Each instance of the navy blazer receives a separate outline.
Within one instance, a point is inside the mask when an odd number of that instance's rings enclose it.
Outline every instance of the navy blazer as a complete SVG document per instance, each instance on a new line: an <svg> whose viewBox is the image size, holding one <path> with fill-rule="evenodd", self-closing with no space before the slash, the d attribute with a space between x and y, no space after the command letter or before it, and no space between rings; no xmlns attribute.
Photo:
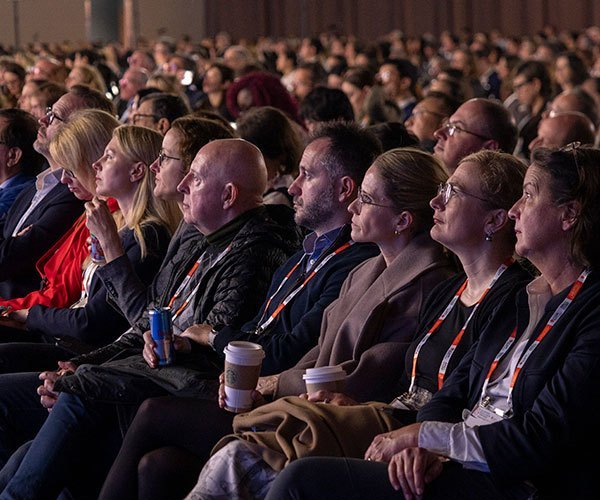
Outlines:
<svg viewBox="0 0 600 500"><path fill-rule="evenodd" d="M592 272L575 300L524 365L513 392L514 417L489 425L479 427L479 434L486 460L495 481L502 485L525 480L531 481L545 495L567 498L598 498L600 494L600 482L596 477L597 461L588 459L590 453L595 453L600 443L600 316L600 273ZM517 304L504 303L504 313L499 313L448 380L442 389L418 414L418 420L459 422L463 408L473 408L479 399L484 379L494 358L516 325L518 336L526 329L529 317L527 296L524 289L517 298ZM533 342L552 314L568 293L570 287L551 299L529 342Z"/></svg>
<svg viewBox="0 0 600 500"><path fill-rule="evenodd" d="M58 184L47 194L26 219L22 229L32 226L22 236L12 237L12 233L23 215L29 207L36 192L36 186L34 184L20 193L9 211L0 220L0 297L8 299L25 296L32 291L39 289L41 278L35 267L38 260L58 239L64 235L83 211L83 201L79 200L71 193L66 185Z"/></svg>
<svg viewBox="0 0 600 500"><path fill-rule="evenodd" d="M18 173L10 179L10 184L2 189L0 189L0 216L6 213L10 208L20 193L25 189L35 183L35 177L27 175L23 173Z"/></svg>
<svg viewBox="0 0 600 500"><path fill-rule="evenodd" d="M214 349L221 354L231 340L245 340L261 344L266 354L262 364L261 375L268 375L280 372L294 366L304 354L316 345L319 337L324 309L339 296L341 287L349 272L366 260L380 254L377 245L361 243L353 245L329 261L306 286L282 311L267 331L258 336L254 333L261 320L266 321L287 294L291 292L305 276L302 267L297 268L270 304L268 312L263 316L263 312L267 304L268 297L274 294L284 278L304 255L303 251L298 252L279 268L274 274L265 300L254 319L238 329L228 326L224 327L214 339ZM344 237L339 238L337 247L349 240L349 228L346 228Z"/></svg>

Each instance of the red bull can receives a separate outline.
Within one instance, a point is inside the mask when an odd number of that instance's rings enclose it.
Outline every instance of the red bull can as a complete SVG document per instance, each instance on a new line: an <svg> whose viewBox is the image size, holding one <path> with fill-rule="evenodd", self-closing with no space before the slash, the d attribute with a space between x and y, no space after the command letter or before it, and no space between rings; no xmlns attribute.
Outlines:
<svg viewBox="0 0 600 500"><path fill-rule="evenodd" d="M103 265L106 263L106 259L103 250L99 241L97 237L90 233L91 249L90 251L91 261L99 265Z"/></svg>
<svg viewBox="0 0 600 500"><path fill-rule="evenodd" d="M172 364L173 360L173 346L172 342L173 338L171 320L171 312L170 307L154 308L149 310L151 335L156 345L155 351L159 359L158 366L167 366Z"/></svg>

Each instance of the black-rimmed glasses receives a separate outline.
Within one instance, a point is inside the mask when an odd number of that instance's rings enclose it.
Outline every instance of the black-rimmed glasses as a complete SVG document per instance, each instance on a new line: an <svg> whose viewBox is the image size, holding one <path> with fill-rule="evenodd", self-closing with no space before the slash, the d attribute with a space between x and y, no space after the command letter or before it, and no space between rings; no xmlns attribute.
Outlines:
<svg viewBox="0 0 600 500"><path fill-rule="evenodd" d="M181 158L179 158L167 155L162 149L159 153L158 158L158 165L161 167L166 158L167 159L177 160L181 161Z"/></svg>
<svg viewBox="0 0 600 500"><path fill-rule="evenodd" d="M158 121L158 117L156 115L152 114L148 114L138 113L136 112L133 116L132 121L134 125L140 120L144 118L150 118L154 120L154 121Z"/></svg>
<svg viewBox="0 0 600 500"><path fill-rule="evenodd" d="M447 134L451 137L455 135L457 131L466 133L474 136L479 138L483 140L491 140L491 138L485 136L468 130L461 127L455 123L447 120L442 123L440 130L445 130Z"/></svg>
<svg viewBox="0 0 600 500"><path fill-rule="evenodd" d="M442 197L442 202L445 207L451 198L456 194L460 194L472 197L481 201L488 203L488 200L473 194L467 192L457 187L451 183L439 183L438 190L438 195Z"/></svg>
<svg viewBox="0 0 600 500"><path fill-rule="evenodd" d="M47 107L46 109L45 116L48 122L48 125L52 124L55 119L61 121L61 122L65 122L65 120L58 115L51 107Z"/></svg>
<svg viewBox="0 0 600 500"><path fill-rule="evenodd" d="M364 205L370 205L379 207L384 208L397 209L390 205L386 205L377 203L372 200L369 195L364 193L361 187L358 188L357 201L360 207Z"/></svg>

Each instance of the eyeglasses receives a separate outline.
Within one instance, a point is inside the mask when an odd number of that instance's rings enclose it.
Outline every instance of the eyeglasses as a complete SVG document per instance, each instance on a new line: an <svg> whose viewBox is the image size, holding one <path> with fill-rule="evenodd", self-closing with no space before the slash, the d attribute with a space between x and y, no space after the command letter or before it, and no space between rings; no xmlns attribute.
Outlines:
<svg viewBox="0 0 600 500"><path fill-rule="evenodd" d="M135 113L132 120L134 125L141 119L144 118L151 118L155 121L158 121L158 116L151 114Z"/></svg>
<svg viewBox="0 0 600 500"><path fill-rule="evenodd" d="M448 116L445 114L433 111L424 108L422 109L414 109L412 113L412 116L416 117L420 115L426 114L430 114L437 117L442 118L444 118Z"/></svg>
<svg viewBox="0 0 600 500"><path fill-rule="evenodd" d="M359 187L358 190L357 201L360 207L361 206L366 205L370 205L385 208L395 209L397 208L390 205L387 205L379 204L373 201L368 195L364 193L361 187Z"/></svg>
<svg viewBox="0 0 600 500"><path fill-rule="evenodd" d="M75 178L75 175L73 171L65 168L63 168L63 172L65 176L66 177L71 178Z"/></svg>
<svg viewBox="0 0 600 500"><path fill-rule="evenodd" d="M438 195L442 197L442 202L445 207L453 195L460 194L472 197L481 201L488 203L488 200L478 196L459 189L451 183L441 183L438 187Z"/></svg>
<svg viewBox="0 0 600 500"><path fill-rule="evenodd" d="M446 120L442 124L440 131L445 131L450 137L454 136L457 131L466 133L474 136L479 138L483 140L491 140L491 138L485 136L465 129L457 125L456 123Z"/></svg>
<svg viewBox="0 0 600 500"><path fill-rule="evenodd" d="M532 80L526 80L522 82L517 84L513 84L513 90L516 91L521 88L530 83L531 83Z"/></svg>
<svg viewBox="0 0 600 500"><path fill-rule="evenodd" d="M61 122L65 122L65 120L58 115L51 107L47 107L46 109L45 116L48 122L48 125L52 124L55 119L61 121Z"/></svg>
<svg viewBox="0 0 600 500"><path fill-rule="evenodd" d="M181 161L181 158L174 157L169 155L165 154L163 150L162 149L159 153L158 158L158 165L161 167L166 158L167 159L177 160Z"/></svg>

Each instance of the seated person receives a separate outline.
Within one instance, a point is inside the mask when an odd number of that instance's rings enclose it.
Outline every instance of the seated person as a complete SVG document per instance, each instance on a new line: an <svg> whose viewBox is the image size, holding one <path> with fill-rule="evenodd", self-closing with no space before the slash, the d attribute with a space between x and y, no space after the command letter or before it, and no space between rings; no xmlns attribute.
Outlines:
<svg viewBox="0 0 600 500"><path fill-rule="evenodd" d="M268 175L268 185L263 197L266 204L282 204L293 207L293 197L287 192L298 173L298 167L302 151L303 143L296 126L294 126L284 113L277 109L269 106L265 106L251 109L237 119L237 132L240 137L254 144L260 149L264 156Z"/></svg>
<svg viewBox="0 0 600 500"><path fill-rule="evenodd" d="M185 348L185 338L192 334L194 324L209 322L218 328L228 325L239 326L249 319L264 295L272 273L298 246L298 231L292 220L273 219L261 203L266 181L266 170L260 151L249 143L239 139L214 140L199 150L188 173L177 187L183 194L184 219L206 236L193 252L183 256L177 268L170 267L171 278L150 307L171 306L173 311L172 329ZM5 430L0 439L1 454L5 457L20 437L34 435L41 425L83 446L79 451L63 441L53 443L50 454L42 453L53 483L60 490L73 482L91 489L105 473L104 457L110 461L121 436L121 425L127 425L128 415L147 397L168 394L194 395L203 389L202 381L217 376L223 364L214 353L202 348L179 351L174 365L151 369L142 358L143 335L148 329L148 317L143 317L115 342L90 353L72 359L67 368L82 364L76 373L58 378L54 388L62 393L44 424L43 408L36 413L28 402L27 409L11 403L9 397L19 391L21 403L28 389L27 382L15 388L15 384L7 385L15 378L21 380L23 376L7 377L0 400L9 406ZM96 467L80 469L82 455L93 450ZM63 468L55 453L63 444L68 447L62 456L71 463ZM61 407L73 418L72 424L64 424ZM84 436L98 436L98 444L90 447ZM48 477L36 466L41 487ZM72 411L74 406L89 406L89 411ZM24 422L13 420L22 412L28 416ZM88 416L97 420L88 428ZM50 442L44 438L31 446Z"/></svg>
<svg viewBox="0 0 600 500"><path fill-rule="evenodd" d="M0 145L7 150L0 161L0 216L4 215L12 205L19 193L35 182L35 177L40 171L44 158L33 149L33 144L37 136L38 124L32 115L18 109L0 109Z"/></svg>
<svg viewBox="0 0 600 500"><path fill-rule="evenodd" d="M64 162L63 181L78 198L88 201L87 218L90 225L97 224L98 212L103 214L103 224L112 225L122 247L134 264L134 271L142 281L149 283L158 269L181 213L174 202L155 200L151 195L154 184L153 177L148 167L159 150L162 136L140 127L124 127L116 129L118 122L105 112L93 110L79 112L57 135L51 145L53 155ZM126 321L122 314L107 303L105 286L95 273L103 263L94 261L86 242L90 232L85 228L86 216L82 216L72 234L73 238L65 239L45 265L48 287L41 293L44 303L9 313L10 323L31 333L1 331L3 343L33 340L51 344L43 346L21 345L0 345L0 367L5 372L29 371L54 367L56 361L109 343L117 333L125 329ZM71 296L78 295L68 307L51 307L53 289ZM107 204L94 196L109 198L114 211L118 206L120 210L111 216ZM73 292L68 289L75 284L81 286ZM29 296L29 303L35 304L35 299ZM68 346L75 343L75 352ZM57 337L63 338L54 346Z"/></svg>
<svg viewBox="0 0 600 500"><path fill-rule="evenodd" d="M0 297L7 299L22 297L41 288L36 262L66 233L83 211L83 202L75 197L69 190L67 186L60 183L61 167L52 157L49 151L49 145L52 138L68 121L75 111L88 108L99 109L113 114L113 104L100 93L86 87L76 86L59 98L39 121L40 126L34 145L35 150L45 157L49 166L37 176L36 183L22 191L4 217L0 217Z"/></svg>
<svg viewBox="0 0 600 500"><path fill-rule="evenodd" d="M366 460L331 458L304 458L287 467L274 483L266 499L317 498L403 498L420 498L443 499L515 498L596 498L600 492L595 463L586 452L599 440L596 424L600 414L597 390L599 349L598 324L600 283L597 274L600 241L596 229L600 223L599 170L600 150L582 148L570 150L535 150L523 183L523 195L509 212L517 234L516 252L536 266L542 275L518 294L516 303L505 303L483 332L478 344L474 346L440 391L418 414L418 423L376 437L365 454ZM324 483L336 486L324 490Z"/></svg>
<svg viewBox="0 0 600 500"><path fill-rule="evenodd" d="M439 247L430 238L428 233L432 223L429 201L446 177L440 165L431 155L415 150L397 150L379 156L368 171L357 200L348 207L352 217L352 235L354 240L376 242L382 254L367 261L352 271L344 283L339 298L330 305L323 317L318 345L309 352L310 356L282 374L304 372L295 368L304 364L311 367L338 363L347 370L349 387L357 397L387 396L390 381L398 378L407 344L414 337L418 314L428 290L447 277L451 270ZM126 492L125 496L134 497L138 467L143 476L140 480L138 494L141 498L183 496L194 483L193 471L197 475L211 448L218 438L230 431L233 414L219 409L213 401L181 401L157 400L151 404L145 404L138 414L102 493L102 498L111 498L117 491ZM160 415L178 423L179 434L165 433L163 424L160 439L155 419ZM186 432L181 432L182 422L192 422L191 415L203 415L204 426L186 426ZM184 472L173 481L167 479L173 469L169 466L176 463ZM303 169L296 182L303 181ZM142 428L147 432L143 434L138 431Z"/></svg>
<svg viewBox="0 0 600 500"><path fill-rule="evenodd" d="M507 154L485 151L466 157L430 204L435 210L432 237L454 252L463 266L464 273L441 284L430 296L421 310L420 334L413 340L408 350L405 374L401 386L404 393L390 404L396 419L386 422L387 429L414 421L415 413L443 386L446 379L477 340L480 332L502 303L511 299L528 275L512 258L514 243L513 225L508 221L508 210L518 198L525 168L521 162ZM234 429L241 440L235 440L218 451L204 468L194 492L199 495L266 494L269 484L285 464L304 455L329 455L362 456L371 438L379 431L386 429L376 411L367 406L354 407L357 403L347 396L323 391L308 395L309 400L353 407L349 412L331 413L329 425L341 446L331 447L332 440L314 433L311 440L299 426L294 446L278 445L270 439L277 434L279 443L287 423L272 416L289 411L291 417L298 418L296 405L304 406L308 423L319 410L316 405L304 404L291 400L277 402L234 420ZM260 433L261 425L268 421L272 425ZM257 432L251 432L247 425L251 419ZM261 459L264 450L269 450L269 460ZM244 473L244 481L231 481ZM221 491L222 485L227 485L232 491ZM467 225L460 223L467 220L474 222ZM226 438L217 448L232 439Z"/></svg>

